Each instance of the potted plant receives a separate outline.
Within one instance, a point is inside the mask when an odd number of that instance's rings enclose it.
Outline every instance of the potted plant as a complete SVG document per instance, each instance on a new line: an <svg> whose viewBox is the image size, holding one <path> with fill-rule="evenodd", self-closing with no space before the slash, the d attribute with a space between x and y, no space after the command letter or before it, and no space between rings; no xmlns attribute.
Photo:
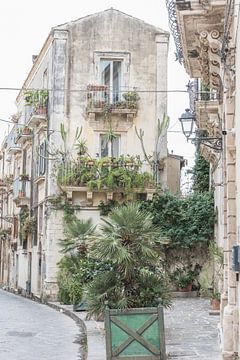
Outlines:
<svg viewBox="0 0 240 360"><path fill-rule="evenodd" d="M36 98L34 105L34 112L38 115L46 115L47 111L48 92L48 91L49 90L38 90Z"/></svg>
<svg viewBox="0 0 240 360"><path fill-rule="evenodd" d="M18 196L19 198L23 198L25 195L24 191L20 190L19 189Z"/></svg>
<svg viewBox="0 0 240 360"><path fill-rule="evenodd" d="M30 135L31 133L31 128L27 126L25 126L22 130L22 132L21 130L22 135Z"/></svg>
<svg viewBox="0 0 240 360"><path fill-rule="evenodd" d="M221 293L217 292L214 291L211 296L211 309L214 310L220 310L220 294Z"/></svg>
<svg viewBox="0 0 240 360"><path fill-rule="evenodd" d="M178 291L183 291L187 292L192 291L192 287L199 274L200 270L200 268L198 264L197 263L194 267L191 263L190 265L177 267L170 276L171 279L173 283L177 288Z"/></svg>

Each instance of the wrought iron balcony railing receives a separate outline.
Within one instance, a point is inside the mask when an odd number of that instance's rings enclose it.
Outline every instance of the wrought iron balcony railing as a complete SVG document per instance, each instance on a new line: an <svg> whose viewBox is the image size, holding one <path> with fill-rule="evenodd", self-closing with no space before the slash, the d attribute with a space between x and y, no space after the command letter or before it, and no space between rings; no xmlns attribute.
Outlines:
<svg viewBox="0 0 240 360"><path fill-rule="evenodd" d="M89 85L87 89L87 112L101 112L106 115L112 112L137 112L138 106L138 102L140 98L138 94L135 90L131 91L111 91L107 86L103 85Z"/></svg>

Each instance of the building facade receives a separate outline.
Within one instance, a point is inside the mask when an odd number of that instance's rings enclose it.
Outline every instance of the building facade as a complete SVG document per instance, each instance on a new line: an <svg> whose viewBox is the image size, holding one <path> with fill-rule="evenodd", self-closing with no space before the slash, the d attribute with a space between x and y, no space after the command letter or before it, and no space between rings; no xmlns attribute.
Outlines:
<svg viewBox="0 0 240 360"><path fill-rule="evenodd" d="M167 130L164 126L160 132L160 125L167 111L167 62L169 34L164 31L116 10L110 9L53 28L45 42L30 71L17 98L17 112L12 118L14 125L10 133L4 141L1 154L1 213L0 282L10 288L44 298L55 299L58 291L56 282L57 264L61 257L59 250L59 240L64 237L64 204L68 203L81 219L92 219L96 225L100 220L100 213L98 205L112 200L120 202L127 199L151 199L158 183L163 188L167 188ZM178 184L178 179L173 185L176 192ZM178 163L178 172L182 163L180 157Z"/></svg>
<svg viewBox="0 0 240 360"><path fill-rule="evenodd" d="M168 0L167 4L169 15L169 23L174 37L178 59L184 66L192 80L189 88L192 101L190 105L191 111L195 118L197 128L210 139L208 143L201 141L201 151L203 155L211 164L212 186L215 196L216 227L215 232L216 241L223 250L224 259L223 278L223 283L221 287L221 322L219 327L223 359L236 359L240 352L239 329L239 304L240 296L238 259L233 260L233 249L239 245L239 209L240 205L239 192L240 183L239 172L239 139L240 135L238 122L239 110L239 69L238 65L240 53L239 48L239 16L238 11L239 3L235 1L180 1Z"/></svg>

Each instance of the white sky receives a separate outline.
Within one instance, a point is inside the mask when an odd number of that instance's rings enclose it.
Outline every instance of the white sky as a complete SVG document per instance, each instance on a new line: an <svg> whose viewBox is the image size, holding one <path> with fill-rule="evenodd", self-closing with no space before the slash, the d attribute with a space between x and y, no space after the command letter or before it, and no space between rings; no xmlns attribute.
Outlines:
<svg viewBox="0 0 240 360"><path fill-rule="evenodd" d="M27 0L12 0L4 1L2 0L0 4L0 39L1 46L0 69L0 87L13 87L17 88L21 87L32 65L32 54L38 54L46 38L52 27L78 18L87 15L107 9L111 7L143 20L164 30L170 31L168 27L168 20L165 0L149 0L145 2L138 0L89 0L85 1L77 0L69 0L65 1L55 0L41 0L37 1ZM181 155L188 159L189 165L192 165L194 156L194 148L192 144L187 143L185 138L181 133L178 118L188 106L188 94L172 93L168 95L168 113L171 119L170 127L170 131L180 131L176 133L169 133L168 138L168 149L179 155ZM168 79L168 89L181 89L185 90L189 79L185 72L184 67L175 61L175 47L171 36L169 52ZM16 108L14 104L17 92L11 91L0 90L0 118L8 120L10 115L16 112ZM0 121L0 141L2 141L4 135L8 130L8 126Z"/></svg>

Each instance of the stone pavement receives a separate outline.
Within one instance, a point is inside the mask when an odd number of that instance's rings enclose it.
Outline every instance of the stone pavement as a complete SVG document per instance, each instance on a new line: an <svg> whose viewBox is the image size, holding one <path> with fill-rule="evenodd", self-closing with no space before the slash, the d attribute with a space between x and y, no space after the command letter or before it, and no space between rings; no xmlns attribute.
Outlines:
<svg viewBox="0 0 240 360"><path fill-rule="evenodd" d="M174 299L173 308L164 311L166 344L166 348L169 359L182 360L222 360L219 346L217 325L219 321L219 315L209 315L209 300L200 298ZM103 322L85 319L85 312L74 312L74 314L84 321L87 331L88 353L87 360L106 360L104 328ZM72 312L72 305L61 305L58 303L52 303L56 305Z"/></svg>
<svg viewBox="0 0 240 360"><path fill-rule="evenodd" d="M74 360L79 359L79 351L80 347L79 340L79 329L75 322L66 316L52 309L47 306L13 294L0 290L0 360L66 360Z"/></svg>

